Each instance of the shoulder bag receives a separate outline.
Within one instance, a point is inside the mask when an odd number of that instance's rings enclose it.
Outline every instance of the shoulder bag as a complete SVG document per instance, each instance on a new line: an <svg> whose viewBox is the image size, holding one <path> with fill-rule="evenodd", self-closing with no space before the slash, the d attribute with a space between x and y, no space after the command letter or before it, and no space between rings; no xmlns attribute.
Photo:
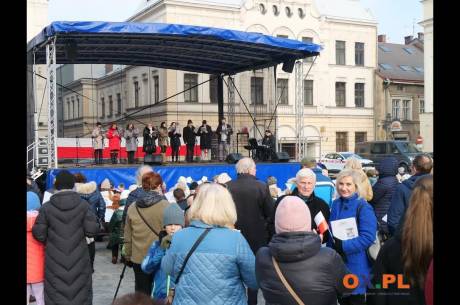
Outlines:
<svg viewBox="0 0 460 305"><path fill-rule="evenodd" d="M379 235L379 229L377 229L376 234L375 240L373 242L366 250L366 252L368 259L371 263L374 263L377 257L383 243ZM364 204L360 204L357 209L356 218L357 226L359 226L359 218L361 209L363 205ZM377 224L378 226L378 221Z"/></svg>
<svg viewBox="0 0 460 305"><path fill-rule="evenodd" d="M298 305L305 305L298 295L296 293L289 284L286 279L283 275L281 271L277 262L273 256L272 255L272 260L275 270L284 286L285 286L292 297L294 298Z"/></svg>
<svg viewBox="0 0 460 305"><path fill-rule="evenodd" d="M136 203L135 205L136 209L139 215L144 222L155 235L159 237L159 235L147 222L143 216L140 212L139 208L138 207Z"/></svg>

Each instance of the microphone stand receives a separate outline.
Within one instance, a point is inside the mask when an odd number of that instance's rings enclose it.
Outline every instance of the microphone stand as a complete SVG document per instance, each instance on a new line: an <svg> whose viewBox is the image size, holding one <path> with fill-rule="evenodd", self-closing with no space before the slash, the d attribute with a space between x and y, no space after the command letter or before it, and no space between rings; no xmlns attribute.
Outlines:
<svg viewBox="0 0 460 305"><path fill-rule="evenodd" d="M79 139L79 135L76 135L76 139L75 137L76 143L76 156L77 154L76 158L77 156L76 165L74 166L79 167L80 167L79 160L79 143L80 145Z"/></svg>

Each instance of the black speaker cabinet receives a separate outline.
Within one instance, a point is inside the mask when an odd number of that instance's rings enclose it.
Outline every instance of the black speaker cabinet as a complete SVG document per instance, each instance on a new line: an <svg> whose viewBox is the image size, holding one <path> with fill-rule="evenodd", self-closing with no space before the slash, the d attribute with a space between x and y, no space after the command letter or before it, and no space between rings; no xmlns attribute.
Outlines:
<svg viewBox="0 0 460 305"><path fill-rule="evenodd" d="M161 165L163 160L162 157L162 155L160 154L150 155L148 154L144 156L144 164L153 165Z"/></svg>
<svg viewBox="0 0 460 305"><path fill-rule="evenodd" d="M281 152L276 152L274 156L274 162L289 162L289 160L290 158L288 153L283 151Z"/></svg>
<svg viewBox="0 0 460 305"><path fill-rule="evenodd" d="M238 162L239 160L243 158L242 154L238 153L230 153L226 158L226 162L232 164L234 164Z"/></svg>

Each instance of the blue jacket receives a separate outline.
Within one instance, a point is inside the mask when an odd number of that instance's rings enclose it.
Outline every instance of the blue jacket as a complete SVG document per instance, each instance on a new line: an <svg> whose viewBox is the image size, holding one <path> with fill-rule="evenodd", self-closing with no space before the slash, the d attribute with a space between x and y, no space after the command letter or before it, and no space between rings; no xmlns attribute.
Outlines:
<svg viewBox="0 0 460 305"><path fill-rule="evenodd" d="M164 299L167 297L168 293L170 287L174 287L173 281L170 281L170 277L160 268L162 259L165 254L165 250L160 247L159 241L155 241L149 249L147 254L143 260L141 267L144 273L150 274L154 273L153 290L153 295L154 299Z"/></svg>
<svg viewBox="0 0 460 305"><path fill-rule="evenodd" d="M240 232L226 228L208 225L194 219L188 227L177 232L173 236L171 245L162 261L161 266L165 273L171 275L171 280L177 276L187 254L193 245L206 228L212 228L189 259L176 288L174 301L174 305L247 305L247 299L245 285L253 289L258 289L255 273L255 257L248 243Z"/></svg>
<svg viewBox="0 0 460 305"><path fill-rule="evenodd" d="M76 190L79 194L81 198L89 202L91 209L102 223L105 222L105 218L106 204L104 199L97 188L96 182L92 181L88 183L76 183L75 186Z"/></svg>
<svg viewBox="0 0 460 305"><path fill-rule="evenodd" d="M395 191L392 197L390 206L388 212L388 229L390 234L394 235L396 230L403 218L408 207L411 194L415 184L417 180L426 174L417 174L402 182L402 183L397 186Z"/></svg>
<svg viewBox="0 0 460 305"><path fill-rule="evenodd" d="M329 208L332 204L333 200L333 196L335 192L335 186L331 179L327 177L322 174L322 169L318 168L315 168L311 170L315 173L316 177L316 182L314 191L316 196L324 200L329 206Z"/></svg>
<svg viewBox="0 0 460 305"><path fill-rule="evenodd" d="M391 199L399 183L396 177L398 165L397 159L393 157L382 159L378 169L379 177L377 181L373 187L373 199L369 202L374 208L375 212L381 231L388 233L387 223L381 219L388 213L389 206L390 208Z"/></svg>
<svg viewBox="0 0 460 305"><path fill-rule="evenodd" d="M359 277L359 286L351 294L362 294L366 293L366 285L370 278L371 266L367 256L366 251L376 238L377 222L372 206L366 202L363 198L358 197L357 192L348 198L344 198L340 197L333 201L330 218L330 222L337 220L353 217L357 217L357 210L359 205L362 205L357 223L359 236L355 238L347 240L343 240L342 247L347 259L346 265L350 272ZM328 241L328 246L332 247L331 241Z"/></svg>

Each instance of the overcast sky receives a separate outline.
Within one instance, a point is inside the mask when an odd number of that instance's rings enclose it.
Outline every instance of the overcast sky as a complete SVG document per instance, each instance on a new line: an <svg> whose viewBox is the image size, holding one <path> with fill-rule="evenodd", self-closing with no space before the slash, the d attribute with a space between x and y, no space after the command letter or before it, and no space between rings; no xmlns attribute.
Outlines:
<svg viewBox="0 0 460 305"><path fill-rule="evenodd" d="M416 37L417 32L423 32L423 28L416 24L422 20L423 14L422 5L419 0L360 0L365 8L369 8L376 18L378 22L378 34L387 34L387 42L398 43L404 43L404 36L412 35L414 31ZM124 21L136 12L139 6L140 0L49 0L49 22L56 21L74 21L78 20L85 21Z"/></svg>

